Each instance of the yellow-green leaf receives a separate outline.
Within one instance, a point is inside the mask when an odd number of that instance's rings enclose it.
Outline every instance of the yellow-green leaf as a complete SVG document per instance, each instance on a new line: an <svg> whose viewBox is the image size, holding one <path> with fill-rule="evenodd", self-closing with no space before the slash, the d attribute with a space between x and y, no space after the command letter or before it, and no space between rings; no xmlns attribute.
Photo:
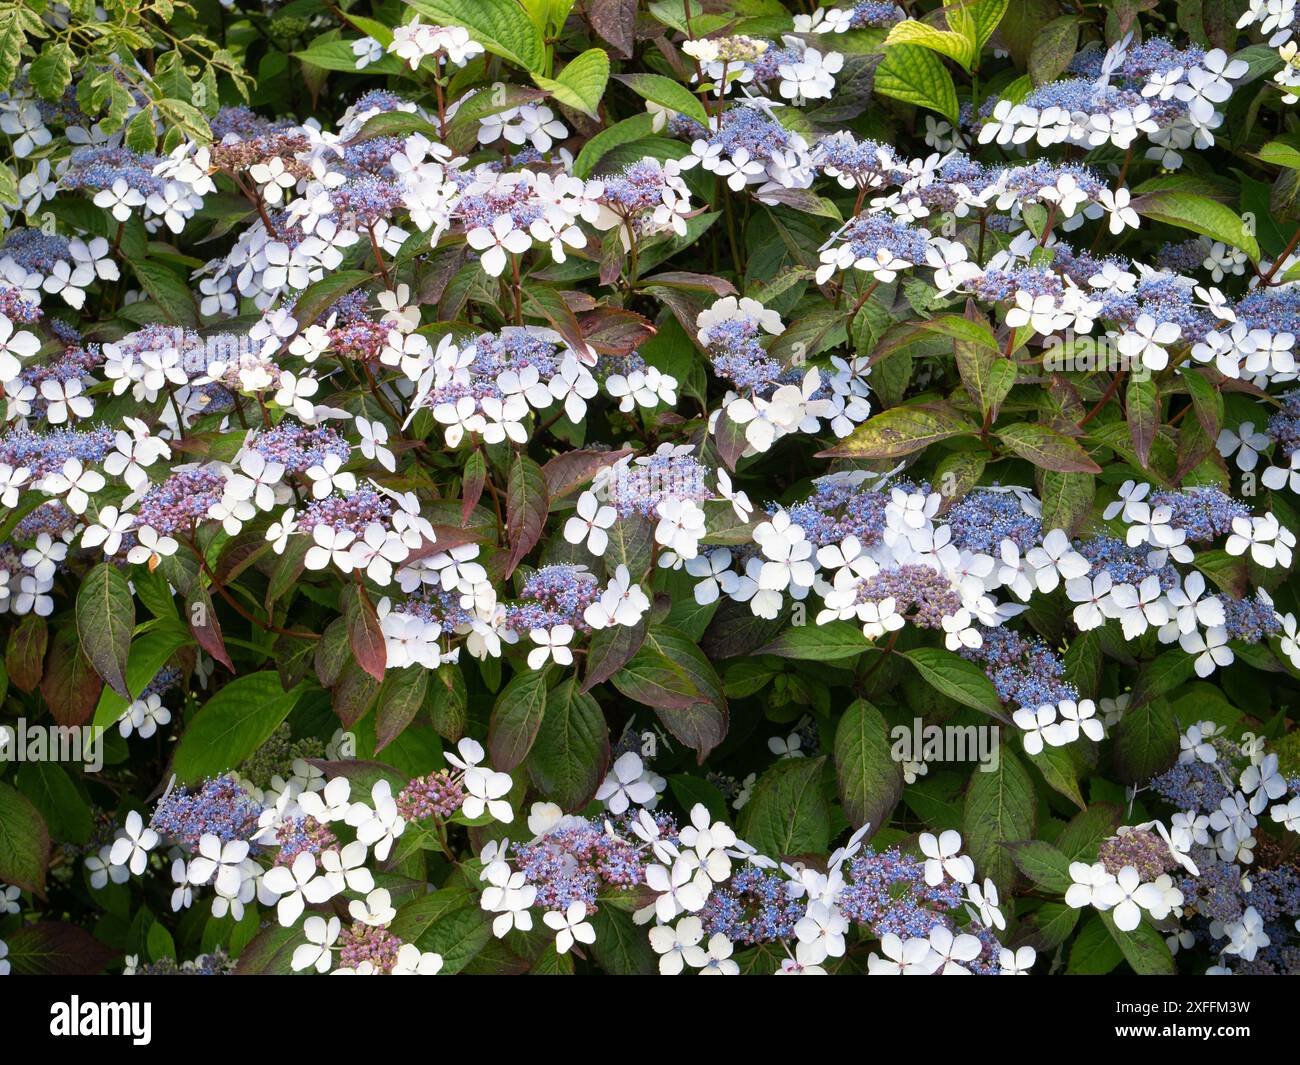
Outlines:
<svg viewBox="0 0 1300 1065"><path fill-rule="evenodd" d="M940 29L913 19L908 19L894 25L884 43L888 54L890 47L896 45L917 45L951 58L970 71L977 53L974 40L958 32Z"/></svg>
<svg viewBox="0 0 1300 1065"><path fill-rule="evenodd" d="M554 80L534 73L534 80L542 88L550 92L560 103L591 116L596 117L609 75L610 65L607 53L602 48L591 48L569 62Z"/></svg>
<svg viewBox="0 0 1300 1065"><path fill-rule="evenodd" d="M927 108L942 115L955 125L958 120L958 104L955 86L951 75L934 51L916 44L898 44L888 47L876 71L875 88L878 93L911 104Z"/></svg>

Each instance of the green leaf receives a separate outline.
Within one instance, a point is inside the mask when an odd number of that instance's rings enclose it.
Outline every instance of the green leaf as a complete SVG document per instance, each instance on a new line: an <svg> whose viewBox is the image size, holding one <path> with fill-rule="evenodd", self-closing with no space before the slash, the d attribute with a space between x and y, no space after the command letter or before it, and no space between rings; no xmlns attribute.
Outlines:
<svg viewBox="0 0 1300 1065"><path fill-rule="evenodd" d="M752 797L741 812L740 835L761 852L771 857L783 857L824 852L829 844L831 828L829 804L822 788L822 776L826 761L825 756L817 758L797 758L781 760L764 772L755 785Z"/></svg>
<svg viewBox="0 0 1300 1065"><path fill-rule="evenodd" d="M335 618L326 625L320 640L316 641L313 662L316 675L322 685L326 687L333 687L338 681L349 658L346 624L343 618Z"/></svg>
<svg viewBox="0 0 1300 1065"><path fill-rule="evenodd" d="M164 53L158 57L153 69L153 82L163 96L192 102L192 85L184 67L184 54L178 50L173 50Z"/></svg>
<svg viewBox="0 0 1300 1065"><path fill-rule="evenodd" d="M64 41L50 40L43 45L39 54L29 67L28 75L32 85L43 99L56 100L64 93L71 81L75 57L71 46Z"/></svg>
<svg viewBox="0 0 1300 1065"><path fill-rule="evenodd" d="M0 163L0 204L15 207L19 206L18 185L18 180L12 169L8 164ZM11 522L16 523L22 515L15 516L15 511L23 508L24 504L20 502L19 507L12 509L2 526L9 526ZM37 505L45 501L38 496L24 505L33 509Z"/></svg>
<svg viewBox="0 0 1300 1065"><path fill-rule="evenodd" d="M533 74L547 74L547 50L542 33L515 0L407 0L407 5L437 24L462 26L488 51L521 67Z"/></svg>
<svg viewBox="0 0 1300 1065"><path fill-rule="evenodd" d="M949 315L917 323L916 328L924 331L937 333L951 338L955 341L967 343L986 350L991 353L1000 354L1001 350L992 331L985 322L974 320L956 315Z"/></svg>
<svg viewBox="0 0 1300 1065"><path fill-rule="evenodd" d="M1033 44L1041 30L1062 12L1055 0L1010 0L999 28L999 37L1018 68L1023 69L1027 66ZM1027 91L1032 88L1032 82L1026 75L1023 80ZM1024 94L1015 97L1015 103L1024 99Z"/></svg>
<svg viewBox="0 0 1300 1065"><path fill-rule="evenodd" d="M580 692L576 677L570 676L548 694L544 713L527 759L529 773L538 789L546 799L556 802L566 811L578 811L589 802L604 777L610 761L609 736L602 709L592 696Z"/></svg>
<svg viewBox="0 0 1300 1065"><path fill-rule="evenodd" d="M331 703L336 715L345 729L350 729L367 714L377 698L381 684L349 656L331 690Z"/></svg>
<svg viewBox="0 0 1300 1065"><path fill-rule="evenodd" d="M435 730L442 737L454 742L463 737L468 719L468 695L462 669L454 663L445 663L435 670L430 682L429 693L430 714Z"/></svg>
<svg viewBox="0 0 1300 1065"><path fill-rule="evenodd" d="M1178 753L1178 729L1166 700L1159 699L1141 706L1128 708L1115 730L1114 749L1115 767L1120 780L1125 783L1143 784L1172 764Z"/></svg>
<svg viewBox="0 0 1300 1065"><path fill-rule="evenodd" d="M821 453L818 457L881 458L896 459L923 449L937 441L976 433L976 427L950 407L937 404L909 404L891 408L874 416L860 426L842 442Z"/></svg>
<svg viewBox="0 0 1300 1065"><path fill-rule="evenodd" d="M1023 422L1011 425L997 431L996 436L1012 451L1032 464L1046 470L1064 473L1100 473L1101 469L1076 441L1044 425Z"/></svg>
<svg viewBox="0 0 1300 1065"><path fill-rule="evenodd" d="M1106 929L1122 953L1124 958L1138 975L1176 976L1176 967L1171 953L1163 935L1146 921L1142 921L1136 928L1128 932L1122 931L1116 926L1112 912L1101 912L1099 916Z"/></svg>
<svg viewBox="0 0 1300 1065"><path fill-rule="evenodd" d="M168 98L154 100L154 105L166 127L178 129L184 133L186 137L202 145L210 144L212 138L211 130L206 117L199 109L185 101Z"/></svg>
<svg viewBox="0 0 1300 1065"><path fill-rule="evenodd" d="M610 65L608 54L602 49L597 47L586 50L567 64L557 78L553 79L534 73L534 81L561 103L584 113L593 118L597 118L599 106L609 77Z"/></svg>
<svg viewBox="0 0 1300 1065"><path fill-rule="evenodd" d="M707 13L701 0L655 0L650 5L650 13L662 23L691 38L700 38L721 29L735 18L735 14Z"/></svg>
<svg viewBox="0 0 1300 1065"><path fill-rule="evenodd" d="M125 677L135 617L134 603L126 579L118 568L109 563L101 563L89 572L83 580L77 596L76 607L77 630L83 651L101 678L124 698L132 698Z"/></svg>
<svg viewBox="0 0 1300 1065"><path fill-rule="evenodd" d="M376 755L400 735L414 719L424 702L428 685L430 671L420 667L411 667L387 670L377 699L375 726L376 734L375 749Z"/></svg>
<svg viewBox="0 0 1300 1065"><path fill-rule="evenodd" d="M132 642L126 668L126 684L129 694L125 697L108 687L102 691L94 715L93 724L102 727L109 727L120 718L134 698L138 697L179 648L190 642L187 633L177 627L161 627L144 633Z"/></svg>
<svg viewBox="0 0 1300 1065"><path fill-rule="evenodd" d="M1249 578L1248 568L1244 558L1229 555L1223 550L1199 551L1193 564L1221 590L1237 600L1245 596Z"/></svg>
<svg viewBox="0 0 1300 1065"><path fill-rule="evenodd" d="M1040 953L1054 950L1070 936L1078 922L1081 911L1062 903L1046 902L1021 922L1017 932L1017 942L1024 940L1035 946Z"/></svg>
<svg viewBox="0 0 1300 1065"><path fill-rule="evenodd" d="M548 670L542 669L522 672L513 677L496 700L490 719L488 744L492 764L498 771L509 772L524 761L535 742L546 708L548 693L546 679Z"/></svg>
<svg viewBox="0 0 1300 1065"><path fill-rule="evenodd" d="M869 823L874 831L884 827L903 790L902 764L893 757L886 721L878 709L864 699L857 699L849 706L836 729L834 744L834 759L839 792L845 814L856 828Z"/></svg>
<svg viewBox="0 0 1300 1065"><path fill-rule="evenodd" d="M0 879L43 897L45 893L45 869L49 864L49 831L40 812L24 794L0 782Z"/></svg>
<svg viewBox="0 0 1300 1065"><path fill-rule="evenodd" d="M492 86L490 91L477 92L467 96L462 96L455 112L448 124L445 142L458 151L472 151L477 142L477 137L482 119L525 103L535 102L545 98L544 92L531 86L509 84L498 82Z"/></svg>
<svg viewBox="0 0 1300 1065"><path fill-rule="evenodd" d="M808 661L832 661L855 657L863 652L874 648L874 644L864 636L859 626L849 622L836 620L823 625L794 626L783 631L777 639L755 652Z"/></svg>
<svg viewBox="0 0 1300 1065"><path fill-rule="evenodd" d="M156 922L149 927L146 943L149 959L157 961L165 958L176 961L176 950L173 938L164 925Z"/></svg>
<svg viewBox="0 0 1300 1065"><path fill-rule="evenodd" d="M625 565L634 580L639 580L647 571L650 565L653 551L653 527L650 522L639 515L634 514L619 519L608 532L609 543L605 555L606 569L613 572L619 565Z"/></svg>
<svg viewBox="0 0 1300 1065"><path fill-rule="evenodd" d="M21 19L12 16L17 13L11 10L10 17L0 20L0 90L8 91L12 85L22 60L22 49L25 39Z"/></svg>
<svg viewBox="0 0 1300 1065"><path fill-rule="evenodd" d="M1113 834L1121 819L1121 811L1116 807L1102 803L1094 805L1076 815L1065 827L1056 838L1056 846L1071 862L1080 861L1091 863L1096 860L1100 843Z"/></svg>
<svg viewBox="0 0 1300 1065"><path fill-rule="evenodd" d="M87 802L83 799L67 770L59 762L47 761L22 763L15 778L18 786L38 809L54 839L72 844L86 844L90 840L94 827Z"/></svg>
<svg viewBox="0 0 1300 1065"><path fill-rule="evenodd" d="M1230 208L1206 196L1191 192L1174 190L1157 190L1135 197L1131 206L1142 216L1204 235L1245 252L1252 262L1258 263L1261 255L1258 243L1241 218Z"/></svg>
<svg viewBox="0 0 1300 1065"><path fill-rule="evenodd" d="M1009 0L974 0L974 2L962 4L961 8L970 19L974 29L978 50L983 48L998 27L1008 9ZM948 11L949 23L952 26L952 12Z"/></svg>
<svg viewBox="0 0 1300 1065"><path fill-rule="evenodd" d="M642 645L623 668L613 675L612 681L615 687L627 697L655 708L684 708L695 702L706 700L707 696L692 671L666 654L659 640Z"/></svg>
<svg viewBox="0 0 1300 1065"><path fill-rule="evenodd" d="M728 812L726 799L714 784L699 777L677 772L668 777L669 787L674 797L683 810L690 811L698 804L703 804L715 820L726 821L728 817Z"/></svg>
<svg viewBox="0 0 1300 1065"><path fill-rule="evenodd" d="M154 117L152 111L147 108L141 111L128 123L125 133L125 141L128 148L140 154L149 154L153 152L156 144Z"/></svg>
<svg viewBox="0 0 1300 1065"><path fill-rule="evenodd" d="M574 963L572 954L568 952L560 954L552 942L546 946L534 960L528 970L528 975L556 976L563 975L574 975Z"/></svg>
<svg viewBox="0 0 1300 1065"><path fill-rule="evenodd" d="M369 272L357 270L342 270L332 272L322 279L311 284L299 294L293 305L293 311L295 318L303 328L323 314L334 304L353 291L371 280L372 276Z"/></svg>
<svg viewBox="0 0 1300 1065"><path fill-rule="evenodd" d="M294 52L293 56L304 63L322 70L358 74L356 65L357 57L352 50L351 41L338 38L324 41L316 40L306 50ZM361 73L365 75L399 75L411 71L395 56L385 54L376 61L367 65Z"/></svg>
<svg viewBox="0 0 1300 1065"><path fill-rule="evenodd" d="M51 976L86 976L99 974L118 954L100 942L84 929L64 922L41 921L21 927L7 936L8 957L16 974Z"/></svg>
<svg viewBox="0 0 1300 1065"><path fill-rule="evenodd" d="M0 782L0 880L45 897L45 876L50 856L50 840L48 828L40 813L28 798L9 785Z"/></svg>
<svg viewBox="0 0 1300 1065"><path fill-rule="evenodd" d="M944 509L963 497L978 484L986 465L986 459L982 454L970 452L952 452L938 462L932 481L939 486L945 500Z"/></svg>
<svg viewBox="0 0 1300 1065"><path fill-rule="evenodd" d="M584 178L588 177L604 155L619 146L633 143L652 134L653 116L646 114L639 114L623 120L599 132L584 144L575 161L573 169L576 176Z"/></svg>
<svg viewBox="0 0 1300 1065"><path fill-rule="evenodd" d="M645 614L636 625L628 626L622 625L608 626L593 633L587 654L587 670L583 680L582 691L589 691L596 685L611 678L630 661L643 644L649 625L649 614Z"/></svg>
<svg viewBox="0 0 1300 1065"><path fill-rule="evenodd" d="M490 916L477 905L472 904L452 911L432 922L415 942L423 952L433 951L444 957L440 974L453 975L464 969L493 939Z"/></svg>
<svg viewBox="0 0 1300 1065"><path fill-rule="evenodd" d="M393 33L391 28L383 22L357 14L349 10L348 20L356 29L373 38L386 48L393 42Z"/></svg>
<svg viewBox="0 0 1300 1065"><path fill-rule="evenodd" d="M1099 914L1093 914L1083 925L1071 948L1068 966L1066 971L1067 975L1104 975L1113 971L1124 959L1124 954L1101 920Z"/></svg>
<svg viewBox="0 0 1300 1065"><path fill-rule="evenodd" d="M372 115L351 139L352 142L360 142L379 137L397 137L404 138L413 133L419 133L434 141L440 137L437 126L416 114L404 111L388 111Z"/></svg>
<svg viewBox="0 0 1300 1065"><path fill-rule="evenodd" d="M953 652L941 648L923 647L903 652L904 656L912 663L925 681L942 694L964 705L984 712L1005 722L1008 718L994 686L982 669Z"/></svg>
<svg viewBox="0 0 1300 1065"><path fill-rule="evenodd" d="M534 20L544 32L545 37L559 36L577 0L521 0Z"/></svg>
<svg viewBox="0 0 1300 1065"><path fill-rule="evenodd" d="M168 267L155 260L131 258L130 262L137 279L170 324L194 327L199 321L193 294L189 284Z"/></svg>
<svg viewBox="0 0 1300 1065"><path fill-rule="evenodd" d="M1027 840L1005 844L1017 868L1037 884L1050 892L1062 894L1074 883L1069 872L1070 860L1051 844L1040 840Z"/></svg>
<svg viewBox="0 0 1300 1065"><path fill-rule="evenodd" d="M1089 427L1088 438L1096 444L1116 451L1119 455L1136 468L1141 468L1141 464L1133 449L1131 437L1127 424L1121 418L1107 422L1094 421ZM1173 467L1173 455L1168 440L1158 435L1153 442L1151 461L1144 471L1153 481L1166 486L1172 484L1171 478L1164 471Z"/></svg>
<svg viewBox="0 0 1300 1065"><path fill-rule="evenodd" d="M991 419L996 417L997 411L1016 382L1018 374L1016 364L995 351L990 351L982 345L959 341L954 346L956 362L964 386L983 414Z"/></svg>
<svg viewBox="0 0 1300 1065"><path fill-rule="evenodd" d="M1065 670L1064 679L1074 686L1082 697L1093 697L1097 692L1100 680L1103 658L1100 633L1094 629L1070 637L1063 658Z"/></svg>
<svg viewBox="0 0 1300 1065"><path fill-rule="evenodd" d="M49 500L40 493L32 492L25 492L20 494L18 505L13 508L7 508L0 520L0 537L7 540L21 520L37 508ZM17 206L16 198L6 198L0 195L0 202L7 203ZM12 171L8 174L12 178Z"/></svg>
<svg viewBox="0 0 1300 1065"><path fill-rule="evenodd" d="M709 701L696 701L684 707L676 708L656 707L657 716L674 738L697 753L697 763L702 765L710 751L723 741L728 731L728 712L725 705Z"/></svg>
<svg viewBox="0 0 1300 1065"><path fill-rule="evenodd" d="M609 905L602 905L590 919L596 933L596 941L590 947L592 955L606 973L613 975L651 975L657 971L656 956L649 943L645 929L635 925L629 915Z"/></svg>
<svg viewBox="0 0 1300 1065"><path fill-rule="evenodd" d="M1043 473L1042 486L1042 527L1049 530L1059 528L1073 533L1081 526L1090 513L1095 493L1096 479L1094 475L1085 473L1062 473L1048 470Z"/></svg>
<svg viewBox="0 0 1300 1065"><path fill-rule="evenodd" d="M1157 388L1153 381L1140 379L1136 376L1130 378L1126 392L1125 411L1135 452L1143 468L1148 465L1151 447L1160 428L1160 403Z"/></svg>
<svg viewBox="0 0 1300 1065"><path fill-rule="evenodd" d="M306 537L292 537L284 552L273 563L268 586L264 601L268 611L275 602L295 587L304 569L305 557L311 546Z"/></svg>
<svg viewBox="0 0 1300 1065"><path fill-rule="evenodd" d="M1035 85L1043 85L1054 80L1065 71L1077 52L1080 27L1078 17L1074 15L1064 15L1049 22L1035 35L1029 54L1029 73Z"/></svg>
<svg viewBox="0 0 1300 1065"><path fill-rule="evenodd" d="M398 907L397 913L390 925L390 931L405 942L415 942L435 923L442 918L457 911L477 904L477 894L464 884L452 881L438 890L419 895L413 900Z"/></svg>
<svg viewBox="0 0 1300 1065"><path fill-rule="evenodd" d="M997 768L993 772L972 772L963 814L963 835L968 852L981 874L992 879L1004 897L1010 897L1015 871L1012 855L1002 844L1033 839L1037 810L1034 784L1027 770L1011 751L1003 749Z"/></svg>
<svg viewBox="0 0 1300 1065"><path fill-rule="evenodd" d="M734 15L706 12L699 0L656 0L649 5L650 13L662 23L692 38L702 37L710 34L728 24L733 19ZM691 5L688 11L687 3Z"/></svg>
<svg viewBox="0 0 1300 1065"><path fill-rule="evenodd" d="M617 74L616 79L627 86L644 99L682 114L704 125L708 123L709 118L701 102L688 88L664 76L650 73Z"/></svg>
<svg viewBox="0 0 1300 1065"><path fill-rule="evenodd" d="M236 767L266 741L291 711L302 691L301 686L285 693L275 672L263 671L235 678L213 695L188 724L175 750L173 769L181 783L192 783Z"/></svg>
<svg viewBox="0 0 1300 1065"><path fill-rule="evenodd" d="M1136 708L1172 691L1193 676L1195 668L1195 657L1179 648L1175 648L1161 654L1154 660L1144 665L1134 685L1129 704L1129 708Z"/></svg>
<svg viewBox="0 0 1300 1065"><path fill-rule="evenodd" d="M1055 747L1047 746L1039 754L1030 756L1030 761L1038 767L1049 786L1081 809L1085 808L1086 804L1080 791L1075 756L1069 747Z"/></svg>
<svg viewBox="0 0 1300 1065"><path fill-rule="evenodd" d="M888 47L875 73L875 91L883 95L935 111L946 118L955 126L958 121L958 104L955 86L951 75L935 52L915 44L899 44Z"/></svg>
<svg viewBox="0 0 1300 1065"><path fill-rule="evenodd" d="M727 708L721 682L711 662L689 637L667 626L656 626L649 629L641 646L624 667L611 678L614 687L628 697L653 708L672 735L695 751L700 762L725 738L728 726Z"/></svg>
<svg viewBox="0 0 1300 1065"><path fill-rule="evenodd" d="M276 922L272 922L260 931L245 946L239 957L234 971L235 975L294 975L291 965L292 955L297 947L305 942L305 936L300 928L283 928Z"/></svg>
<svg viewBox="0 0 1300 1065"><path fill-rule="evenodd" d="M1290 169L1300 169L1300 139L1292 135L1284 135L1264 144L1255 154L1261 161Z"/></svg>
<svg viewBox="0 0 1300 1065"><path fill-rule="evenodd" d="M1189 366L1183 366L1180 371L1180 376L1187 389L1197 417L1208 436L1216 439L1223 423L1224 411L1223 396L1219 391L1201 372Z"/></svg>

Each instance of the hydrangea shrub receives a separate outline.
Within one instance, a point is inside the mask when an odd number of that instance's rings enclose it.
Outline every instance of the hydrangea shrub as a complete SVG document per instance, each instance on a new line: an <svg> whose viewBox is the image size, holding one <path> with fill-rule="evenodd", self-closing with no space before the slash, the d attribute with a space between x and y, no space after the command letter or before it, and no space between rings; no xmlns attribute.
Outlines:
<svg viewBox="0 0 1300 1065"><path fill-rule="evenodd" d="M1294 566L1300 485L1300 148L1295 4L1237 0L812 4L804 0L450 0L0 3L0 368L4 425L0 431L0 973L1296 974L1299 970L1300 658Z"/></svg>

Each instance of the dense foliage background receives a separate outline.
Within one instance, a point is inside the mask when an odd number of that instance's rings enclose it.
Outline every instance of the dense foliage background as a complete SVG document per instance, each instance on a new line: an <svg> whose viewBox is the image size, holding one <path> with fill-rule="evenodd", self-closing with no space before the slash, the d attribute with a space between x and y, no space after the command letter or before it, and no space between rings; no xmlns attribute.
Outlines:
<svg viewBox="0 0 1300 1065"><path fill-rule="evenodd" d="M1300 478L1298 137L1293 2L973 0L816 8L799 0L415 0L411 3L41 2L0 3L0 366L5 424L0 434L0 972L694 973L1297 973L1300 902L1295 536Z"/></svg>

